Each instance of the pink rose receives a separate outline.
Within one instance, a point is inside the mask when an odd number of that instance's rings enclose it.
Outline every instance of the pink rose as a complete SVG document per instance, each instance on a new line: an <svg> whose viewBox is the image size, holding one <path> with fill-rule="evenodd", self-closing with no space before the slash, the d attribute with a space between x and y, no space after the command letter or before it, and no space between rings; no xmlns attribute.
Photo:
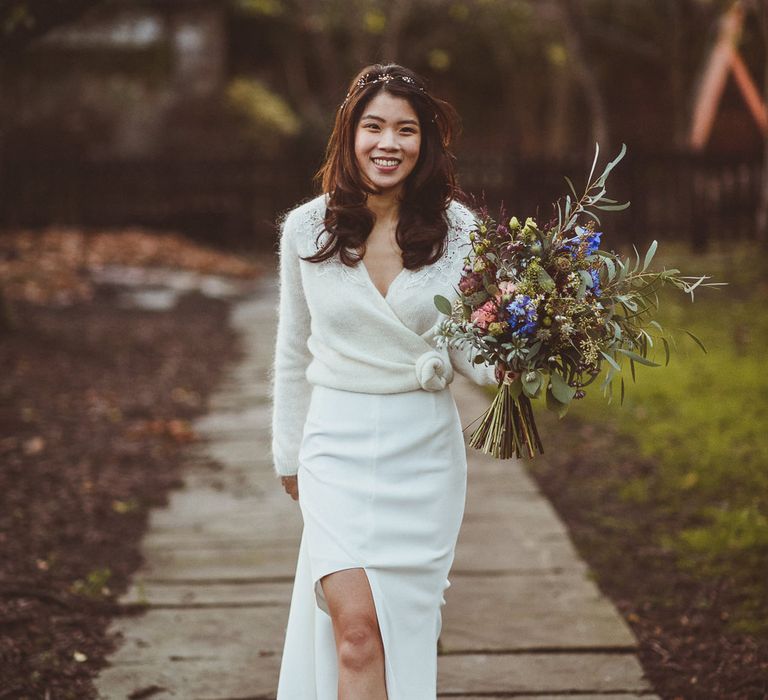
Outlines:
<svg viewBox="0 0 768 700"><path fill-rule="evenodd" d="M474 323L480 328L485 331L487 331L490 324L498 321L497 312L497 308L493 300L488 300L476 310L472 312L470 319Z"/></svg>

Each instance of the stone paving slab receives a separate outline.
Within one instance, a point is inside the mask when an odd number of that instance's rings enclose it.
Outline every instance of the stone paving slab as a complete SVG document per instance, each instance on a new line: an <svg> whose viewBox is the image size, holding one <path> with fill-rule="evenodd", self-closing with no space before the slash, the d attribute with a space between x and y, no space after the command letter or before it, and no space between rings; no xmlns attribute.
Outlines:
<svg viewBox="0 0 768 700"><path fill-rule="evenodd" d="M438 693L448 694L469 693L512 693L521 692L554 693L566 691L573 693L582 691L623 693L649 690L648 682L643 678L642 669L634 654L568 653L559 654L536 653L524 654L480 654L439 656L438 661Z"/></svg>
<svg viewBox="0 0 768 700"><path fill-rule="evenodd" d="M231 518L237 519L241 516L248 515L255 519L261 518L262 522L275 517L269 510L273 506L277 507L284 500L288 500L288 496L282 491L278 492L276 486L280 485L271 479L271 489L261 488L256 495L250 495L239 490L234 493L213 488L201 488L177 490L170 495L168 507L153 510L150 517L150 532L156 527L161 531L165 526L188 527L193 528L197 522L215 529L216 524ZM258 520L254 520L254 525L259 525ZM296 513L300 522L300 513Z"/></svg>
<svg viewBox="0 0 768 700"><path fill-rule="evenodd" d="M507 572L545 572L569 570L574 571L586 571L586 564L574 557L571 544L561 537L555 539L545 528L551 521L534 516L529 518L517 517L517 527L503 526L496 523L477 522L470 514L465 519L460 532L452 573L457 574L488 571Z"/></svg>
<svg viewBox="0 0 768 700"><path fill-rule="evenodd" d="M276 680L279 674L280 659L278 655L261 656L256 652L229 658L224 662L220 659L191 659L186 661L145 663L127 666L117 666L103 670L98 681L101 691L100 700L125 700L138 690L156 686L161 688L145 696L154 700L274 700Z"/></svg>
<svg viewBox="0 0 768 700"><path fill-rule="evenodd" d="M261 577L293 577L295 573L297 553L295 549L295 538L287 538L279 541L261 542L250 547L225 549L211 546L204 549L191 550L155 549L139 574L146 579L177 580L196 580L207 579L212 581L242 579L252 580Z"/></svg>
<svg viewBox="0 0 768 700"><path fill-rule="evenodd" d="M582 576L570 573L565 575L453 577L451 586L446 593L446 613L441 636L441 646L444 653L460 651L508 651L542 648L565 648L577 650L582 648L613 647L632 649L636 646L635 638L615 609L601 594L595 584Z"/></svg>
<svg viewBox="0 0 768 700"><path fill-rule="evenodd" d="M214 410L193 422L195 430L201 434L212 437L224 436L232 434L241 435L243 439L248 440L252 431L261 431L268 427L271 416L269 403L265 401L258 405L251 405L240 411Z"/></svg>
<svg viewBox="0 0 768 700"><path fill-rule="evenodd" d="M645 700L658 699L655 695L646 691L639 691L636 693L623 693L616 695L613 693L602 693L598 694L590 693L580 693L576 695L572 693L566 695L522 695L516 692L514 696L516 700L637 700L637 698L645 698ZM451 700L504 700L509 698L509 695L438 695L438 697L445 698L451 698Z"/></svg>
<svg viewBox="0 0 768 700"><path fill-rule="evenodd" d="M484 695L460 695L468 700L474 697L487 699L490 693L505 693L497 697L525 697L524 692L536 693L535 698L593 698L601 700L626 700L640 696L650 700L654 697L640 676L639 666L631 655L604 655L516 654L496 656L441 656L438 660L438 697L457 697L457 693L476 692ZM107 669L102 674L101 679L110 689L106 699L125 698L136 689L153 685L169 688L167 692L152 693L151 698L195 700L227 700L233 698L274 698L275 689L269 679L276 678L279 671L279 655L261 655L256 652L228 657L226 666L220 659L201 657L162 663L148 662Z"/></svg>
<svg viewBox="0 0 768 700"><path fill-rule="evenodd" d="M292 588L292 578L283 582L264 580L245 580L223 583L216 582L196 583L173 582L161 583L150 581L135 581L120 601L124 603L148 603L154 608L165 606L236 606L280 605L288 607Z"/></svg>
<svg viewBox="0 0 768 700"><path fill-rule="evenodd" d="M200 658L218 661L226 667L230 658L270 653L279 654L282 650L287 611L286 605L272 606L199 608L179 609L151 609L140 616L128 616L121 619L120 630L124 641L115 660L121 665L148 664L186 658Z"/></svg>

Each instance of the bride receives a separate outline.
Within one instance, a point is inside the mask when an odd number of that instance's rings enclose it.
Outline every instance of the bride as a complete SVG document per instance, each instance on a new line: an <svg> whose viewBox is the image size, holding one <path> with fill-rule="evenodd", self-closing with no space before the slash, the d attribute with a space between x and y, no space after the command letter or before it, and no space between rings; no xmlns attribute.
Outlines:
<svg viewBox="0 0 768 700"><path fill-rule="evenodd" d="M281 221L278 325L273 372L272 447L275 471L287 492L299 505L304 522L278 683L277 700L425 700L436 697L437 643L442 623L441 612L465 504L467 464L462 429L450 386L455 369L480 385L511 379L454 348L436 348L433 332L441 317L432 300L436 293L454 299L475 218L459 200L450 146L459 122L451 105L429 94L423 78L399 64L367 66L352 80L345 101L339 106L324 163L318 174L323 193L291 210Z"/></svg>

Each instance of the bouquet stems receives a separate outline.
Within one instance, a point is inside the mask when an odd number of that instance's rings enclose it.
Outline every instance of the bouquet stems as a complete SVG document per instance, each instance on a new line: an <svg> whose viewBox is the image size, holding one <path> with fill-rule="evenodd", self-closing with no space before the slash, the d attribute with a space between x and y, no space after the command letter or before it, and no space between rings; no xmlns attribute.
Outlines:
<svg viewBox="0 0 768 700"><path fill-rule="evenodd" d="M504 382L499 385L497 393L490 406L480 419L480 424L471 436L468 442L470 446L500 459L525 456L532 459L537 452L542 455L544 451L538 432L530 399L512 384Z"/></svg>

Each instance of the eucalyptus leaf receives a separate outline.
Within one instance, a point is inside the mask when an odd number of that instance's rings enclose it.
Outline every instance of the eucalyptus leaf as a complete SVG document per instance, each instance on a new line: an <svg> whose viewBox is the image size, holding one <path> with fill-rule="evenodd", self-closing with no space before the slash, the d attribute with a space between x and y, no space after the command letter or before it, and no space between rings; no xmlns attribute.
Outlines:
<svg viewBox="0 0 768 700"><path fill-rule="evenodd" d="M706 348L701 340L695 335L691 332L686 329L682 329L685 333L691 337L699 346L706 355L707 351Z"/></svg>
<svg viewBox="0 0 768 700"><path fill-rule="evenodd" d="M547 409L557 414L559 418L564 417L568 411L569 405L561 402L554 396L552 391L549 388L546 393L546 405Z"/></svg>
<svg viewBox="0 0 768 700"><path fill-rule="evenodd" d="M591 179L594 173L596 163L597 163L599 152L599 144L600 143L596 142L596 146L595 153L592 165L588 179L588 184L591 184Z"/></svg>
<svg viewBox="0 0 768 700"><path fill-rule="evenodd" d="M564 176L564 178L572 191L575 199L578 200L579 198L572 182L568 176Z"/></svg>
<svg viewBox="0 0 768 700"><path fill-rule="evenodd" d="M540 391L542 382L542 375L538 372L524 372L522 378L522 387L525 394L531 398L537 397ZM531 377L530 381L528 378L529 374Z"/></svg>
<svg viewBox="0 0 768 700"><path fill-rule="evenodd" d="M620 152L616 158L607 165L598 181L598 186L602 186L606 180L608 176L611 171L615 166L624 156L626 152L626 144L622 143L622 146Z"/></svg>
<svg viewBox="0 0 768 700"><path fill-rule="evenodd" d="M562 403L566 404L570 403L576 393L576 389L570 386L559 373L553 371L550 376L551 390L557 400Z"/></svg>
<svg viewBox="0 0 768 700"><path fill-rule="evenodd" d="M543 340L537 340L529 347L528 352L528 356L529 358L537 353L540 349L542 345Z"/></svg>
<svg viewBox="0 0 768 700"><path fill-rule="evenodd" d="M663 344L665 352L665 366L669 366L670 356L670 348L668 340L663 336L661 336L661 340Z"/></svg>
<svg viewBox="0 0 768 700"><path fill-rule="evenodd" d="M627 209L630 205L630 200L622 204L615 204L595 205L598 209L606 211L619 211ZM605 201L605 199L602 200Z"/></svg>
<svg viewBox="0 0 768 700"><path fill-rule="evenodd" d="M449 300L445 297L441 295L434 295L434 303L438 310L442 313L450 317L452 313L452 306Z"/></svg>
<svg viewBox="0 0 768 700"><path fill-rule="evenodd" d="M653 241L650 245L645 257L643 266L642 270L643 272L647 269L650 264L657 249L658 244L657 240L653 240Z"/></svg>
<svg viewBox="0 0 768 700"><path fill-rule="evenodd" d="M636 362L643 365L648 366L657 367L661 365L652 361L643 356L629 350L622 348L618 348L617 351L625 355Z"/></svg>
<svg viewBox="0 0 768 700"><path fill-rule="evenodd" d="M621 371L621 368L614 358L609 355L602 350L601 353L611 366L617 371ZM611 381L608 378L607 381Z"/></svg>
<svg viewBox="0 0 768 700"><path fill-rule="evenodd" d="M601 223L599 218L597 215L590 211L584 208L583 213L586 215L590 216L599 224Z"/></svg>
<svg viewBox="0 0 768 700"><path fill-rule="evenodd" d="M585 270L578 270L578 273L584 283L587 287L592 288L594 283L592 276Z"/></svg>
<svg viewBox="0 0 768 700"><path fill-rule="evenodd" d="M539 271L538 276L538 281L541 287L546 291L553 291L556 287L555 281L553 279L546 270L542 267Z"/></svg>
<svg viewBox="0 0 768 700"><path fill-rule="evenodd" d="M509 392L510 398L515 399L522 393L523 389L521 378L517 377L509 386L507 390Z"/></svg>

